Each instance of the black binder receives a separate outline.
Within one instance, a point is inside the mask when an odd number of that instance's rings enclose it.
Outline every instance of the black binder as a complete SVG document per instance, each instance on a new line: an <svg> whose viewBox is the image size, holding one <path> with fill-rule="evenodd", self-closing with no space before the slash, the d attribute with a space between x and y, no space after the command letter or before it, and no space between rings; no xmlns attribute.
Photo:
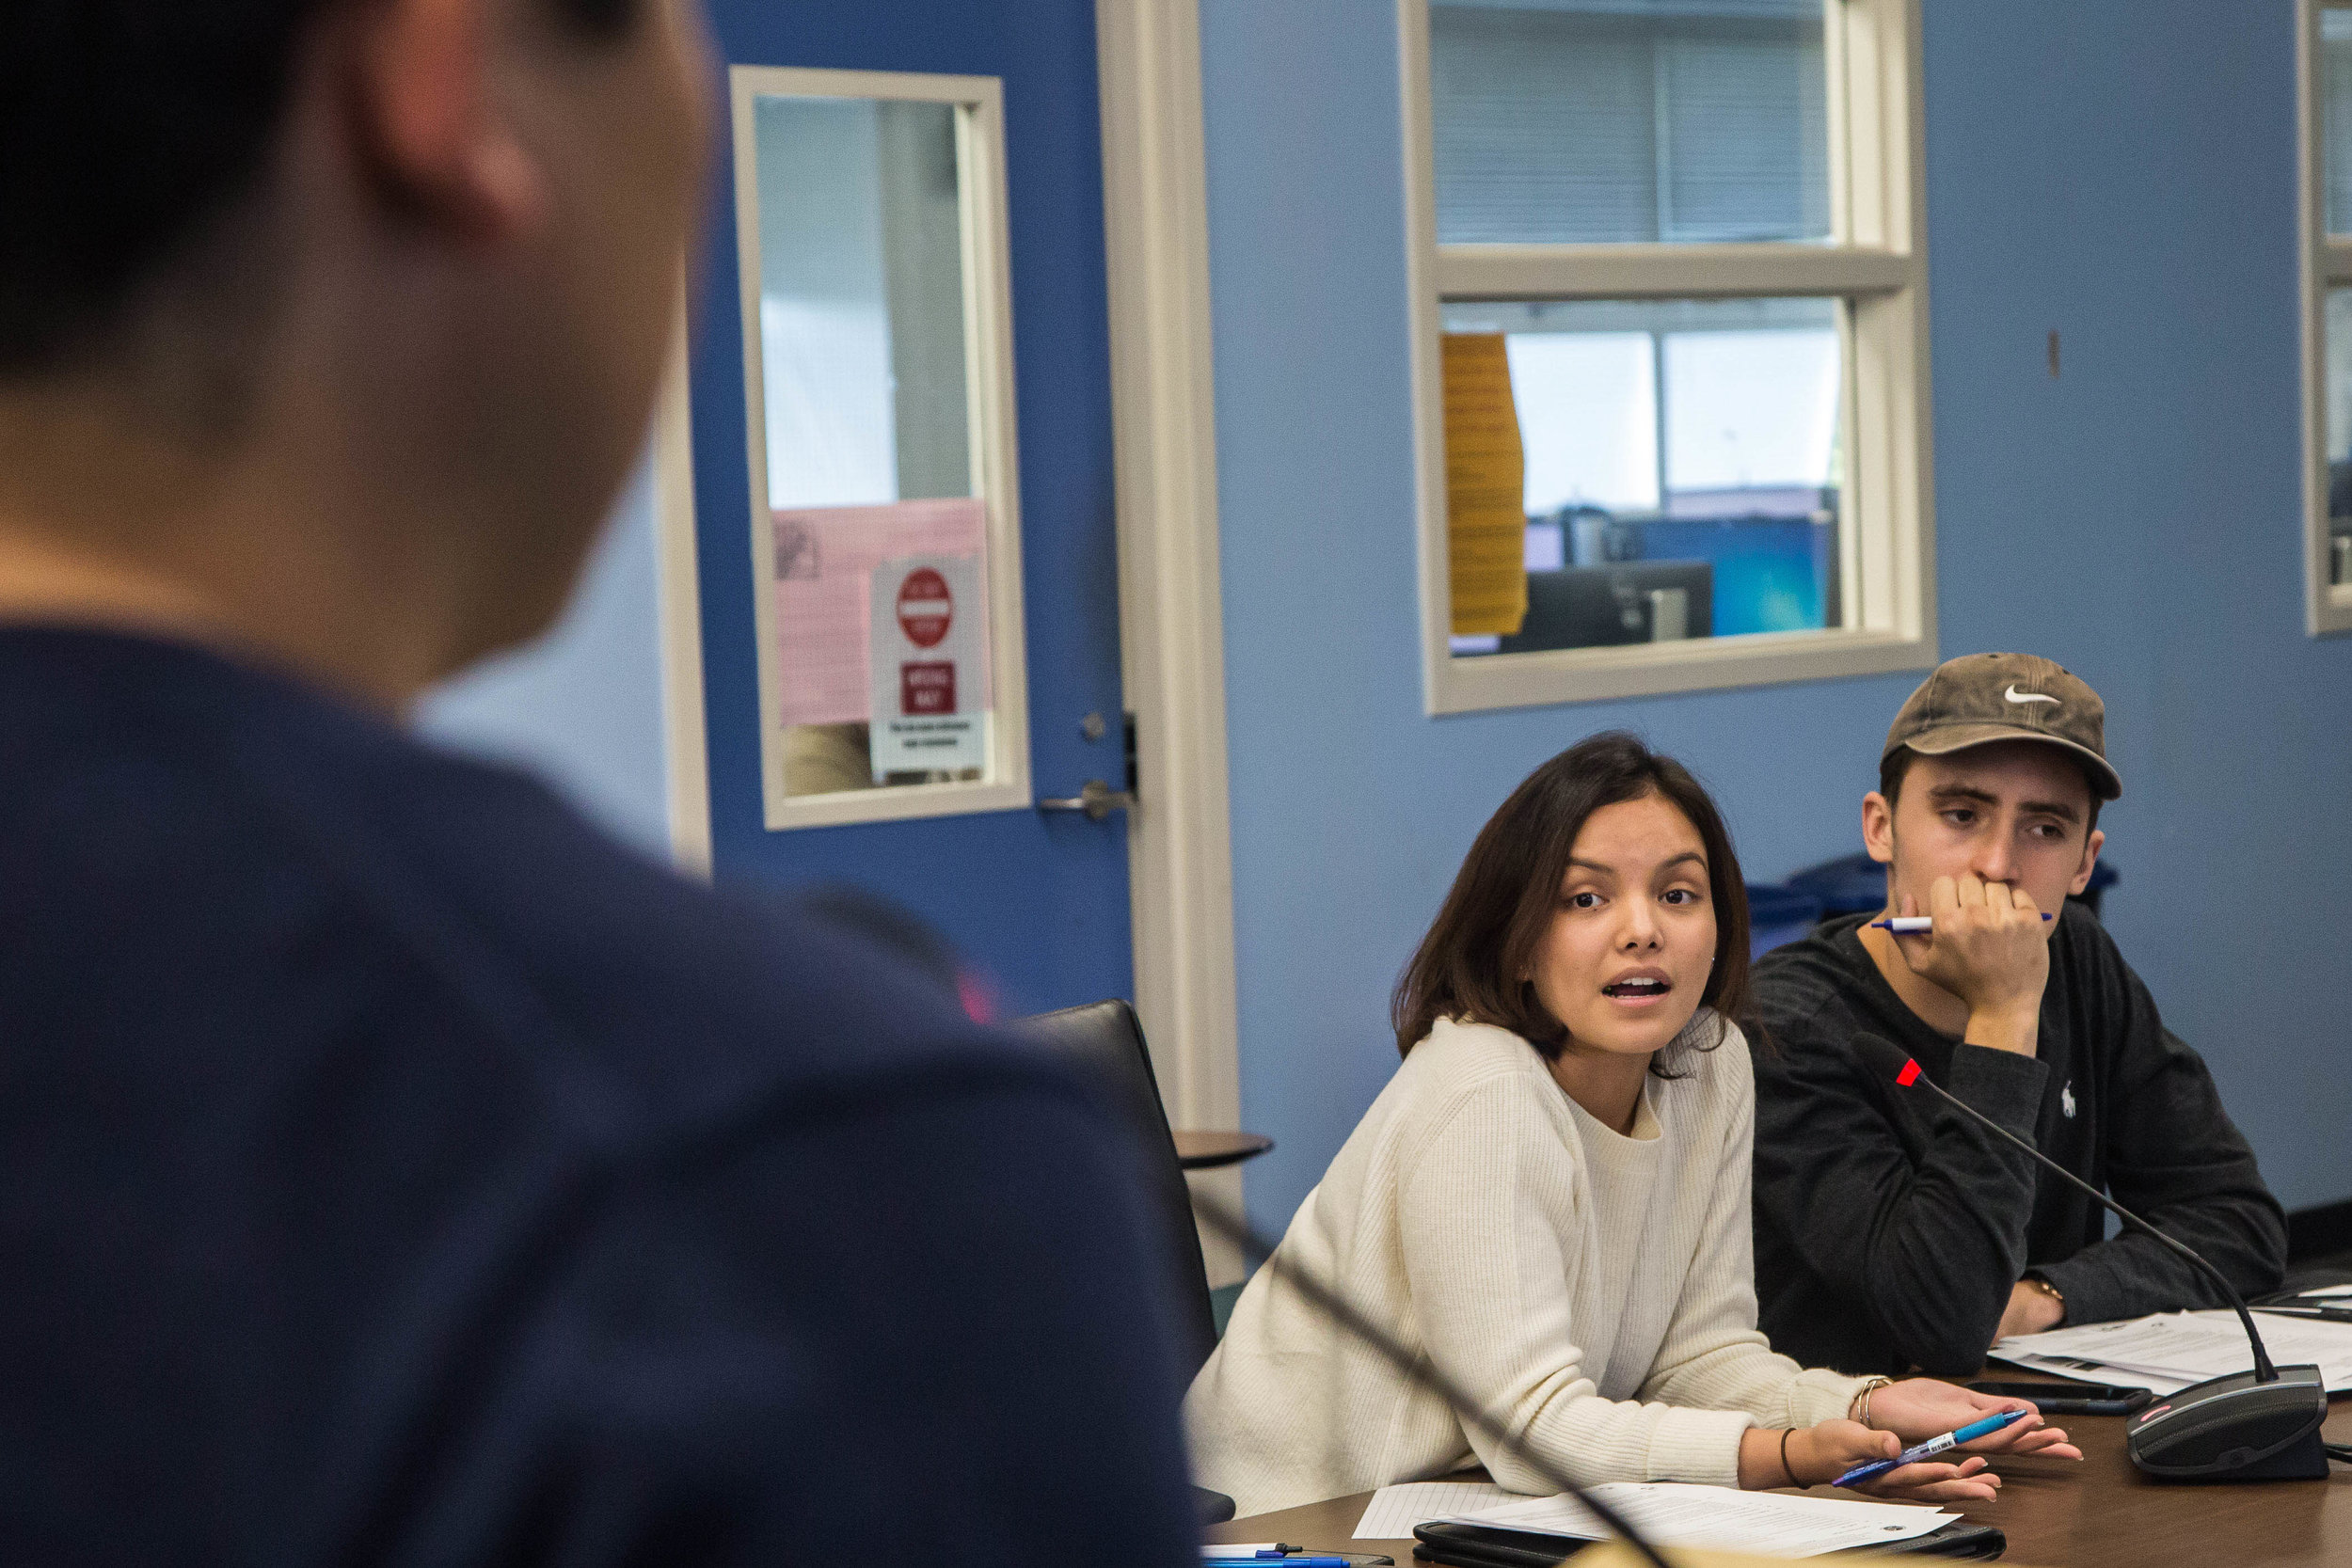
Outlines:
<svg viewBox="0 0 2352 1568"><path fill-rule="evenodd" d="M1551 1534L1444 1521L1432 1521L1416 1527L1414 1560L1449 1565L1453 1568L1547 1568L1593 1543ZM1893 1544L1851 1549L1881 1555L1913 1555L1968 1560L1996 1560L2006 1551L2006 1537L1998 1528L1956 1518L1934 1531Z"/></svg>

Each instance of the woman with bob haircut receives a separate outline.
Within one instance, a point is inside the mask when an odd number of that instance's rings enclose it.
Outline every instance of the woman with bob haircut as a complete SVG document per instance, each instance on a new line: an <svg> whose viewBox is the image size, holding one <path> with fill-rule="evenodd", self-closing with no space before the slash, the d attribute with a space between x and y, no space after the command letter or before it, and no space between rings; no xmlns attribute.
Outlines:
<svg viewBox="0 0 2352 1568"><path fill-rule="evenodd" d="M1276 1256L1341 1295L1483 1403L1518 1443L1582 1483L1665 1479L1754 1488L1814 1484L2003 1408L2027 1414L1973 1449L2081 1456L2024 1401L1989 1399L1937 1381L1850 1378L1779 1356L1757 1331L1750 1213L1753 1100L1748 1052L1736 1023L1748 984L1748 918L1739 862L1714 803L1684 767L1618 732L1585 739L1535 769L1485 826L1392 997L1400 1067L1296 1213ZM1199 1480L1255 1513L1482 1465L1516 1492L1552 1491L1531 1465L1467 1433L1446 1402L1343 1333L1268 1267L1252 1278L1185 1402ZM1951 1502L1990 1499L2000 1481L1975 1452L1959 1462L1909 1465L1866 1487L1871 1493Z"/></svg>

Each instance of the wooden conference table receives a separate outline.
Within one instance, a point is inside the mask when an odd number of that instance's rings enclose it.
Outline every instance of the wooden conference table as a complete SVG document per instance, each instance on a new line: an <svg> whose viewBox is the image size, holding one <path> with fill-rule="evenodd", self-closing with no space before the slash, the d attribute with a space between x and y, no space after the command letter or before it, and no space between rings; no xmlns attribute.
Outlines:
<svg viewBox="0 0 2352 1568"><path fill-rule="evenodd" d="M2005 1481L1996 1501L1965 1509L1967 1518L1999 1527L2009 1539L2005 1560L2047 1568L2161 1568L2165 1565L2352 1565L2352 1466L2336 1465L2330 1480L2209 1485L2155 1482L2131 1467L2123 1448L2124 1417L2055 1418L2086 1454L2083 1462L2028 1458L1997 1460ZM1356 1542L1350 1536L1371 1494L1359 1494L1211 1527L1208 1541L1280 1541L1320 1550L1387 1553L1402 1567L1412 1563L1412 1541ZM2352 1398L2337 1398L2325 1429L2328 1441L2352 1444ZM2025 1375L2003 1368L1997 1375L2017 1380ZM1822 1486L1821 1495L1848 1496Z"/></svg>

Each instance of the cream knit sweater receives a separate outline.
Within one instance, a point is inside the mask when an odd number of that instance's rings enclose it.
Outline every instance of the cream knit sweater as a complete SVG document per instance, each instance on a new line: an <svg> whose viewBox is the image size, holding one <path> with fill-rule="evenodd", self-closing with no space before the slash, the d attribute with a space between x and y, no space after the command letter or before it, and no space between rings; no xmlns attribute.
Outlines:
<svg viewBox="0 0 2352 1568"><path fill-rule="evenodd" d="M1747 1046L1734 1030L1711 1052L1670 1047L1680 1079L1647 1078L1630 1138L1610 1130L1568 1099L1530 1044L1502 1028L1443 1022L1406 1058L1296 1213L1276 1256L1330 1285L1414 1354L1436 1365L1486 1404L1519 1440L1582 1482L1662 1479L1736 1485L1740 1434L1751 1425L1801 1426L1845 1415L1861 1380L1797 1367L1757 1333L1750 1223L1753 1089ZM1447 1406L1330 1323L1263 1268L1238 1299L1226 1338L1192 1385L1184 1408L1198 1478L1251 1514L1484 1464L1504 1487L1539 1494L1553 1490L1527 1466L1469 1436ZM1685 1037L1710 1038L1714 1015L1703 1008Z"/></svg>

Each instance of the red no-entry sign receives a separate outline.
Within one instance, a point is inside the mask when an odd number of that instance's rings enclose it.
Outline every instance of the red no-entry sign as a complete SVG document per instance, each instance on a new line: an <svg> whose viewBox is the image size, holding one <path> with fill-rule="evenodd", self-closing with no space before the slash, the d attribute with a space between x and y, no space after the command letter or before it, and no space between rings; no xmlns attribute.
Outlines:
<svg viewBox="0 0 2352 1568"><path fill-rule="evenodd" d="M921 567L908 574L897 594L896 608L898 622L907 638L918 647L930 649L944 641L949 632L954 611L953 595L943 575L930 567Z"/></svg>

